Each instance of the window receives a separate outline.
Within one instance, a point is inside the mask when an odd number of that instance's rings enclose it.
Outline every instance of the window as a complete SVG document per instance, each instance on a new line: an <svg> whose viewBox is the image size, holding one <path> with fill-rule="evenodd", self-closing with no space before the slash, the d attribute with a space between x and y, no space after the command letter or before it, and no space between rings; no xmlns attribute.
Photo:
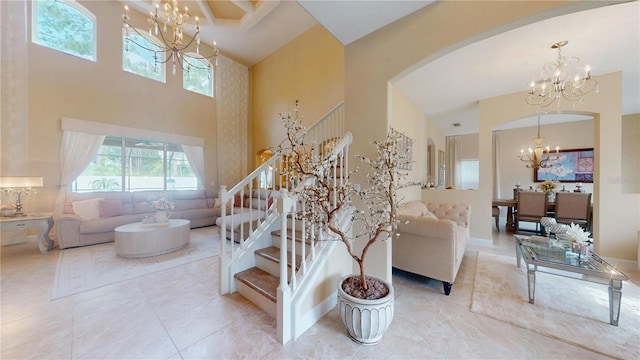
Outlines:
<svg viewBox="0 0 640 360"><path fill-rule="evenodd" d="M34 1L32 11L32 42L37 44L92 61L96 61L96 17L83 6L72 0L62 0L52 1Z"/></svg>
<svg viewBox="0 0 640 360"><path fill-rule="evenodd" d="M194 53L187 53L183 58L183 88L187 90L211 97L213 97L213 71L208 60Z"/></svg>
<svg viewBox="0 0 640 360"><path fill-rule="evenodd" d="M153 37L145 34L142 31L132 30L131 29L123 34L123 70L135 74L142 76L161 82L165 82L165 69L164 58L165 54L158 45L159 41Z"/></svg>
<svg viewBox="0 0 640 360"><path fill-rule="evenodd" d="M465 160L461 160L461 167L460 165L461 173L461 188L468 190L478 190L479 186L479 159L467 159Z"/></svg>
<svg viewBox="0 0 640 360"><path fill-rule="evenodd" d="M91 162L79 177L73 183L72 190L76 192L109 191L174 190L198 189L197 179L193 172L181 145L159 142L113 137L106 137L102 145Z"/></svg>

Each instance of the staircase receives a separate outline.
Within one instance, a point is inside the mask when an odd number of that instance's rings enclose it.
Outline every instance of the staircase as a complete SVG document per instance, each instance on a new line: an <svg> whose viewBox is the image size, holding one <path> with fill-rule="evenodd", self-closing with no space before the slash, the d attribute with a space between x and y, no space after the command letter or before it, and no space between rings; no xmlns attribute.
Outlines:
<svg viewBox="0 0 640 360"><path fill-rule="evenodd" d="M221 229L227 229L227 221L233 222L233 217L226 217L227 206L237 195L256 194L255 189L268 171L271 183L280 188L280 196L256 224L250 223L247 236L243 235L238 239L221 241L220 280L220 290L222 294L238 292L272 316L277 319L278 339L284 344L297 338L336 305L337 282L345 275L351 272L351 258L339 247L344 246L326 233L308 227L304 220L293 220L293 214L303 211L309 205L298 199L289 191L294 186L305 186L305 183L289 184L275 169L285 169L290 158L285 154L276 153L273 157L259 167L229 191L222 187L220 197L223 204ZM312 144L316 155L322 157L335 156L338 160L331 172L333 186L338 186L346 179L348 172L348 152L352 139L351 133L344 133L344 104L339 104L306 131L305 143ZM344 214L341 226L349 227L350 214ZM251 210L233 206L233 213Z"/></svg>

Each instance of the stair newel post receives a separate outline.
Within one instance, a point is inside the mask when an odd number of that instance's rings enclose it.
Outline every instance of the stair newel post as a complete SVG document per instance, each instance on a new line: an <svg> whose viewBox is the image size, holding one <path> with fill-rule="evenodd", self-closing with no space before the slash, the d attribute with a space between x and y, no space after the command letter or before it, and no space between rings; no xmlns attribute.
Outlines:
<svg viewBox="0 0 640 360"><path fill-rule="evenodd" d="M226 252L226 234L224 229L226 229L226 209L228 201L228 193L224 184L220 188L219 196L221 200L221 217L222 217L220 230L220 255L221 253L219 264L219 277L220 293L225 294L229 293L230 285L231 280L229 274L230 256Z"/></svg>
<svg viewBox="0 0 640 360"><path fill-rule="evenodd" d="M295 207L295 201L286 189L281 189L281 196L278 201L278 208L281 218L280 255L280 283L277 290L277 317L278 339L283 345L292 339L292 326L291 290L287 280L287 220L290 214Z"/></svg>

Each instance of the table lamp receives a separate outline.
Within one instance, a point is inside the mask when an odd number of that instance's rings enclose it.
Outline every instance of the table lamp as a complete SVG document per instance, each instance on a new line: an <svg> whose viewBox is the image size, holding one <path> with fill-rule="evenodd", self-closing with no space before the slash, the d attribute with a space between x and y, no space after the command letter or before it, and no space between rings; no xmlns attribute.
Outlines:
<svg viewBox="0 0 640 360"><path fill-rule="evenodd" d="M22 177L0 177L0 188L9 196L16 194L17 198L16 203L15 216L22 216L26 215L22 211L21 195L29 196L32 187L43 187L43 177L27 176Z"/></svg>

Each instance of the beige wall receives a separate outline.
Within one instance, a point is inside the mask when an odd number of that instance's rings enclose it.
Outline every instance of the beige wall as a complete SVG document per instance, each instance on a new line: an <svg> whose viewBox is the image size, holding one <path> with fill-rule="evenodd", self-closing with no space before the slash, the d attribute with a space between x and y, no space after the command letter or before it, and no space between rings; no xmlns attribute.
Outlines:
<svg viewBox="0 0 640 360"><path fill-rule="evenodd" d="M513 189L518 182L525 190L531 186L535 189L537 185L534 181L533 169L524 167L526 166L517 156L524 147L525 151L530 147L534 147L532 139L537 133L537 126L504 130L499 131L500 155L500 191L499 198L511 198L513 194ZM540 127L540 135L545 138L544 146L549 145L552 149L558 146L563 149L594 148L594 120L585 120L556 124L544 125ZM584 191L593 192L593 183L583 183ZM568 191L575 189L575 183L562 183Z"/></svg>
<svg viewBox="0 0 640 360"><path fill-rule="evenodd" d="M623 116L622 121L622 179L622 193L640 193L640 114Z"/></svg>
<svg viewBox="0 0 640 360"><path fill-rule="evenodd" d="M593 228L594 250L603 256L630 261L636 259L637 235L640 225L638 221L640 212L640 197L636 194L623 194L621 185L622 157L621 73L598 75L600 92L589 94L586 98L584 104L562 104L560 110L566 113L574 113L594 116L594 137L595 165L593 191L594 197L594 223ZM536 109L526 109L520 105L526 95L526 91L480 101L480 161L490 164L491 154L491 129L500 124L532 114ZM483 203L488 204L491 199L491 191L485 191L482 184L492 184L492 166L480 168L481 195ZM487 211L481 224L483 233L490 234L491 228L490 215Z"/></svg>
<svg viewBox="0 0 640 360"><path fill-rule="evenodd" d="M97 62L91 62L44 47L30 43L28 48L29 84L29 174L44 176L44 188L38 190L38 201L32 201L31 211L52 211L60 175L59 150L62 134L60 123L62 117L66 117L203 138L205 142L206 185L217 179L216 130L215 99L190 92L182 89L182 76L179 68L177 76L172 76L168 66L166 84L161 83L122 71L121 3L112 1L83 1L82 4L97 16ZM133 21L145 28L146 20L141 17ZM203 53L210 49L203 49Z"/></svg>
<svg viewBox="0 0 640 360"><path fill-rule="evenodd" d="M300 101L300 113L304 118L304 125L309 126L339 103L344 101L344 48L331 34L322 27L317 25L262 60L251 69L251 93L252 98L251 121L251 131L252 155L262 149L279 144L285 137L284 127L279 114L287 114L293 111L296 99Z"/></svg>
<svg viewBox="0 0 640 360"><path fill-rule="evenodd" d="M408 175L406 181L411 182L423 182L427 177L427 159L426 155L428 134L426 128L427 121L421 111L395 86L390 86L391 102L395 105L390 107L390 126L396 130L403 133L414 141L412 148L412 169L407 171ZM417 200L421 198L419 186L414 186L400 190L399 195L404 198L404 201Z"/></svg>
<svg viewBox="0 0 640 360"><path fill-rule="evenodd" d="M447 1L434 3L345 47L345 70L346 76L345 99L348 127L355 135L354 152L366 155L372 155L367 145L370 139L382 138L390 121L389 83L418 67L448 52L501 32L550 17L604 5L598 2L540 2ZM481 191L439 191L465 199L468 192L474 194L466 201L472 205L472 221L486 222L486 231L482 228L479 234L482 238L489 239L491 233L490 212L483 213L481 209L490 207L492 190L490 184L485 196ZM390 256L381 255L366 264L370 273L389 279ZM480 139L480 148L487 147L490 154L491 138L489 130L487 140ZM379 246L370 250L389 253L389 246ZM490 175L483 178L481 173L481 187L491 183ZM481 154L480 161L489 161L491 157ZM484 214L477 219L474 214Z"/></svg>

